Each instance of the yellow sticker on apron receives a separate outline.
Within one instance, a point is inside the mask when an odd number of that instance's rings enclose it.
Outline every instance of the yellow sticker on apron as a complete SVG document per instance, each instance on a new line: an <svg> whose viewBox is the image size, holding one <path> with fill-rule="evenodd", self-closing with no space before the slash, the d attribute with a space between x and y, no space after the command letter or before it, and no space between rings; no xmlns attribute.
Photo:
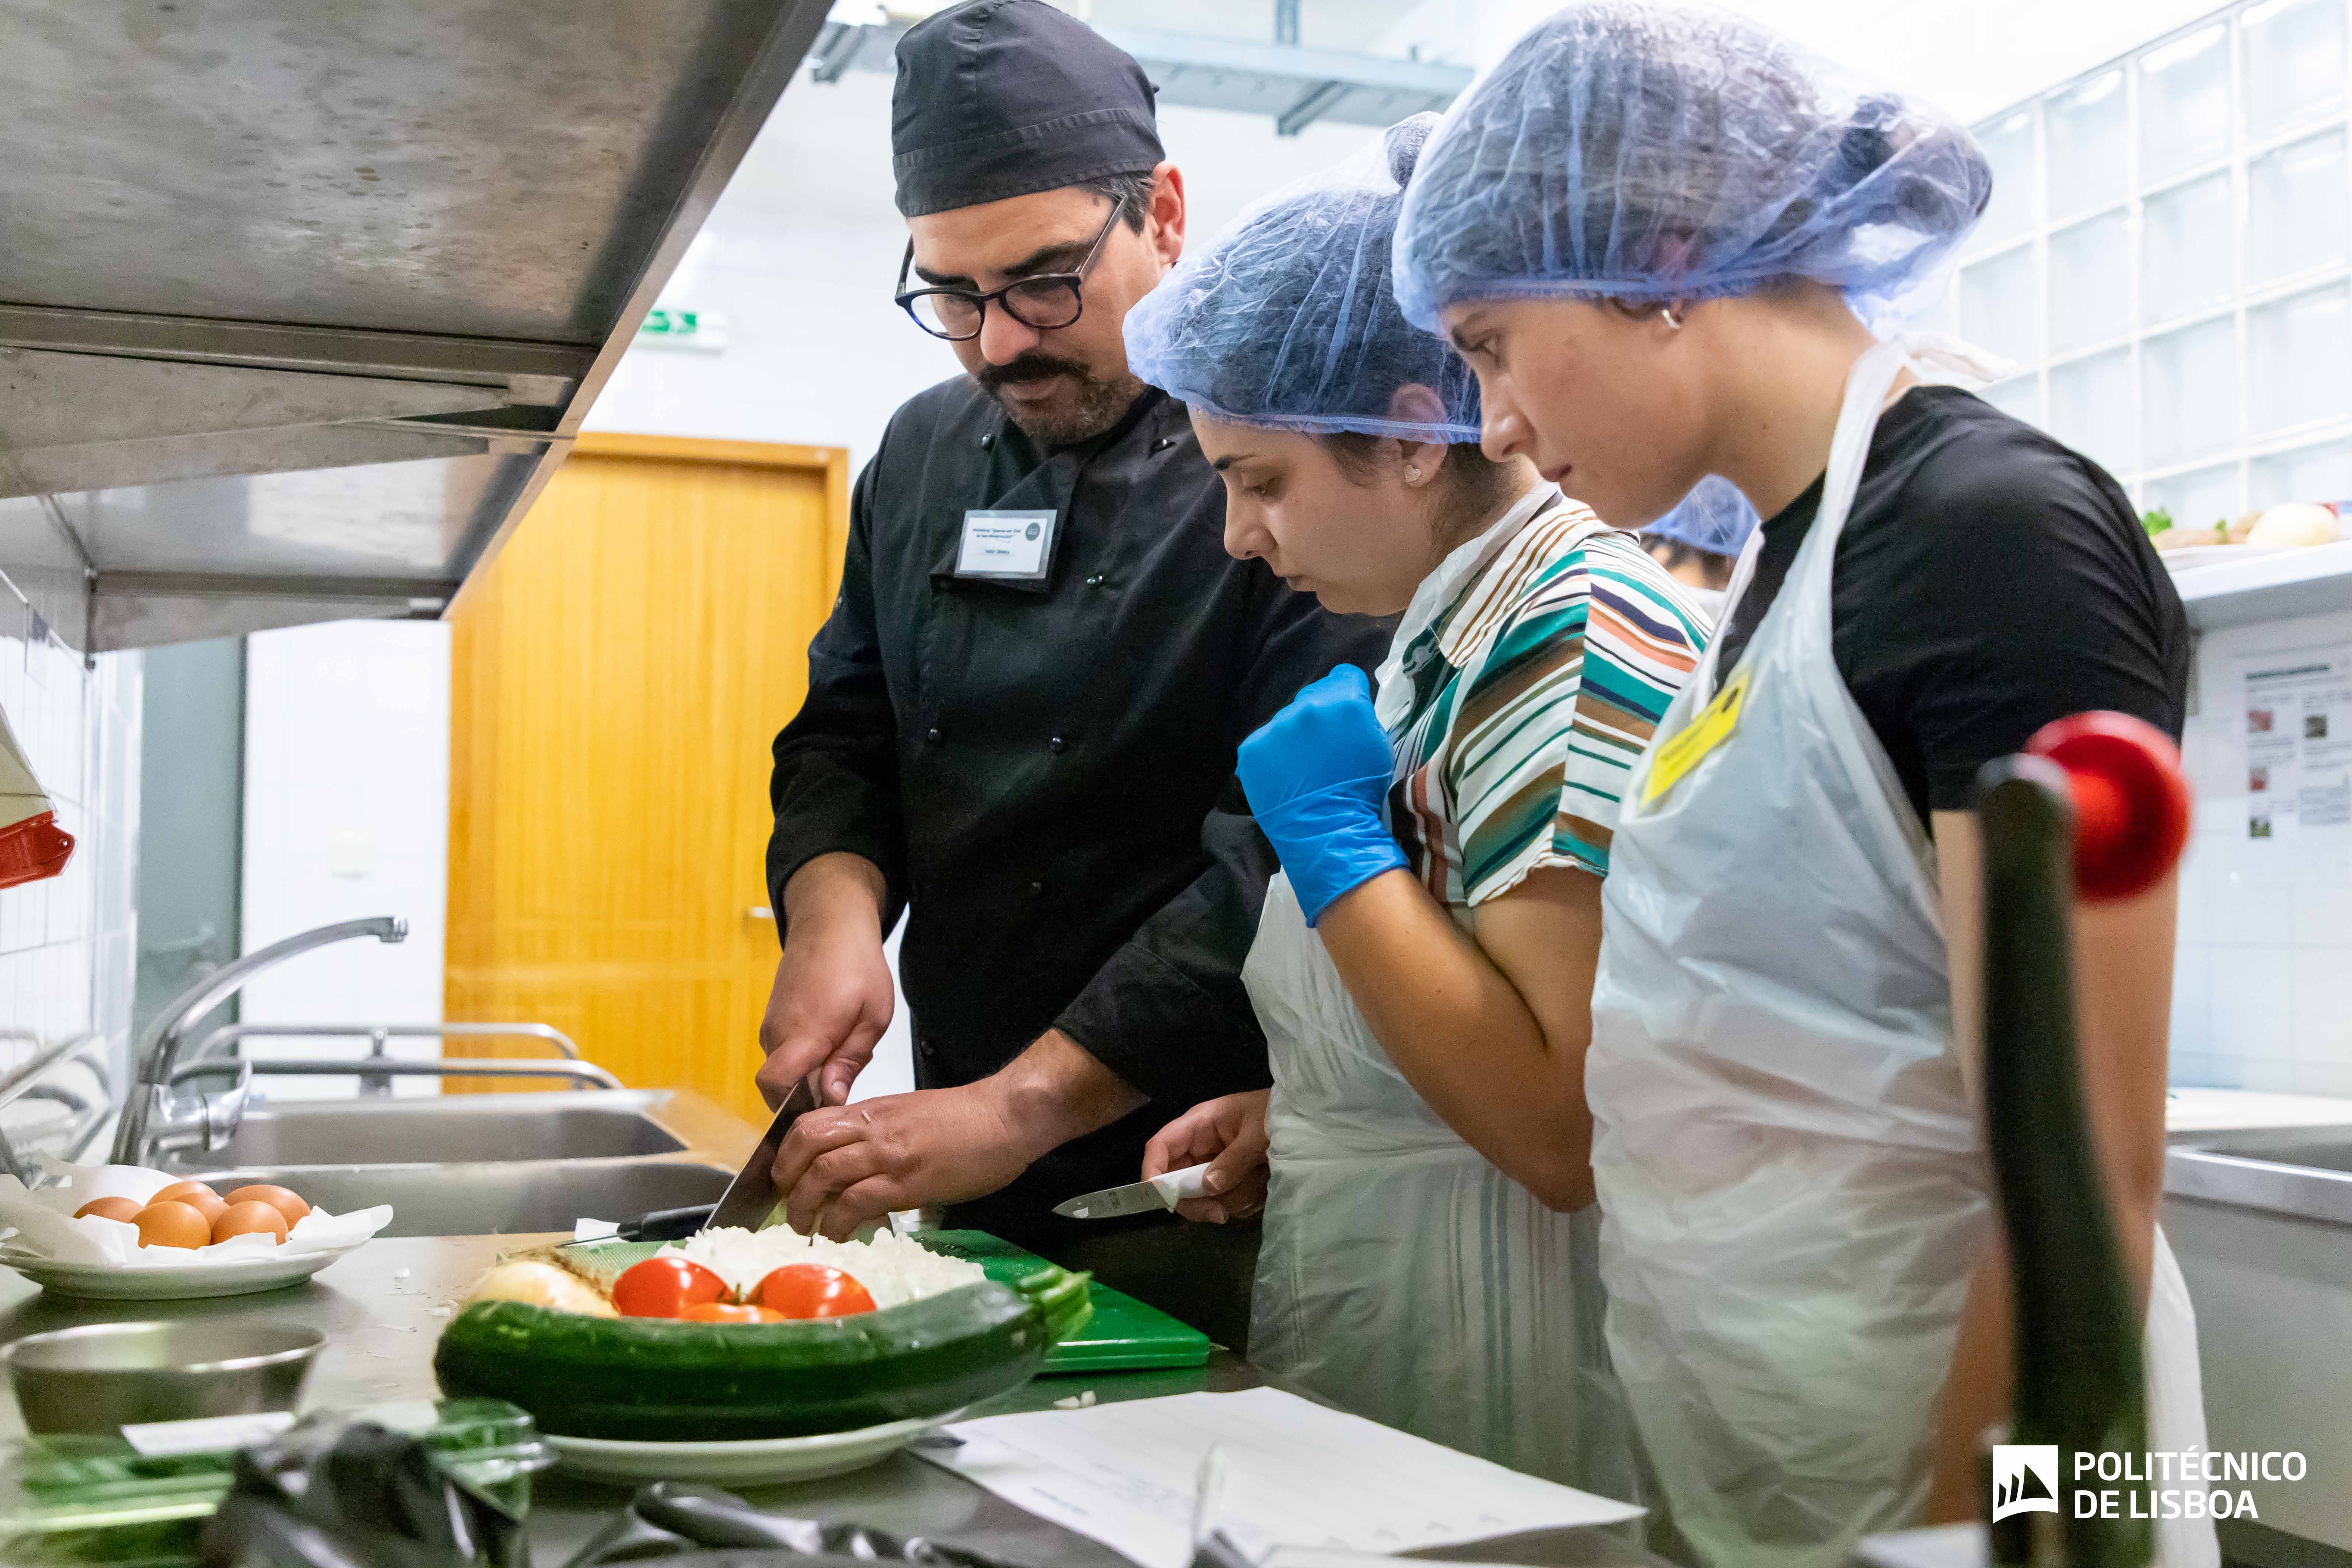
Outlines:
<svg viewBox="0 0 2352 1568"><path fill-rule="evenodd" d="M1752 667L1744 665L1732 674L1725 686L1688 726L1657 747L1643 790L1642 804L1648 806L1666 792L1733 732L1740 718Z"/></svg>

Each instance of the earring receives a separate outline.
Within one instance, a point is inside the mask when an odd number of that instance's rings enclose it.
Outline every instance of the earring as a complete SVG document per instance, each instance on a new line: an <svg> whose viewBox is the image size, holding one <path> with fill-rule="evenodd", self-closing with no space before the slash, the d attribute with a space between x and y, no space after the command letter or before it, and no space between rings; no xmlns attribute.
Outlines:
<svg viewBox="0 0 2352 1568"><path fill-rule="evenodd" d="M1669 302L1660 307L1660 315L1670 328L1679 331L1684 325L1683 318L1676 310L1676 302Z"/></svg>
<svg viewBox="0 0 2352 1568"><path fill-rule="evenodd" d="M1416 465L1408 465L1405 471L1409 480L1418 481L1422 475L1422 469Z"/></svg>

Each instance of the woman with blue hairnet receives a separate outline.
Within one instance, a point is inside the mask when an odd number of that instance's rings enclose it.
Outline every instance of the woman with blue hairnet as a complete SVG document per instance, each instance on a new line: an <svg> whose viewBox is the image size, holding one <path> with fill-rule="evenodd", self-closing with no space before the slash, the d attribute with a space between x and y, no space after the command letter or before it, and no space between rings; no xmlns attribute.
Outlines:
<svg viewBox="0 0 2352 1568"><path fill-rule="evenodd" d="M1642 540L1652 556L1682 584L1712 625L1720 618L1737 554L1759 519L1743 494L1727 479L1710 474L1676 506L1642 529Z"/></svg>
<svg viewBox="0 0 2352 1568"><path fill-rule="evenodd" d="M1730 479L1764 520L1744 549L1721 630L1630 783L1615 840L1587 1076L1611 1351L1685 1552L1709 1564L1838 1564L1862 1532L1972 1513L1978 1440L2010 1408L2010 1307L1973 1091L1979 851L1969 792L1979 769L2062 715L2117 709L2179 734L2189 654L2183 612L2124 494L2097 466L1941 379L1995 368L1948 338L1875 334L1931 290L1990 195L1988 165L1963 129L1919 102L1866 87L1765 29L1721 13L1606 2L1571 6L1539 25L1452 109L1426 148L1397 231L1395 287L1409 317L1448 334L1479 377L1488 454L1528 458L1619 525L1642 527L1712 473ZM2181 1278L2158 1228L2175 885L2079 915L2075 957L2086 1109L2125 1253L2145 1298L2155 1448L2193 1448L2204 1436L2193 1323ZM2160 1561L2214 1563L2210 1523L2164 1521Z"/></svg>
<svg viewBox="0 0 2352 1568"><path fill-rule="evenodd" d="M1252 1359L1346 1407L1524 1470L1626 1497L1633 1490L1626 1428L1600 1344L1582 1068L1612 828L1624 778L1704 642L1700 618L1638 544L1538 478L1527 459L1481 455L1473 378L1443 342L1402 320L1387 276L1399 194L1433 116L1401 124L1359 158L1272 197L1172 272L1126 320L1130 365L1187 405L1203 451L1227 482L1226 544L1341 611L1402 616L1375 694L1352 666L1315 683L1241 747L1237 769L1259 823L1282 858L1243 977L1267 1035L1274 1089L1203 1103L1172 1123L1148 1146L1146 1174L1214 1158L1219 1185L1183 1212L1208 1220L1250 1211L1260 1160L1271 1167L1253 1310Z"/></svg>

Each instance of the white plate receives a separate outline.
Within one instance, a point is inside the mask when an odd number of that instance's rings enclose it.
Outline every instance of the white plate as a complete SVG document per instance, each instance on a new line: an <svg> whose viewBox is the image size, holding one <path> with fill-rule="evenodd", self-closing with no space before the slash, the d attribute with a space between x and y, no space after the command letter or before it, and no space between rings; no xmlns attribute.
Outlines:
<svg viewBox="0 0 2352 1568"><path fill-rule="evenodd" d="M205 1264L139 1268L100 1263L78 1263L39 1258L18 1253L0 1252L0 1263L57 1294L94 1299L157 1300L240 1295L281 1288L309 1279L359 1247L362 1242L343 1247L286 1253L277 1256Z"/></svg>
<svg viewBox="0 0 2352 1568"><path fill-rule="evenodd" d="M838 1433L771 1439L699 1442L628 1441L543 1434L558 1451L560 1468L585 1478L621 1481L672 1479L762 1484L811 1480L844 1474L881 1461L928 1431L961 1417L961 1410Z"/></svg>

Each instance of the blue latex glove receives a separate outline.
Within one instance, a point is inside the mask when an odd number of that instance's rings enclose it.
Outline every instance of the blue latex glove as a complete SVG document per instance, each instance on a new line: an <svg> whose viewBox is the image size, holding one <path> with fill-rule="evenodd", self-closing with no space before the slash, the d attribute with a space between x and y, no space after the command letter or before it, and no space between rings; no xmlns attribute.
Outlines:
<svg viewBox="0 0 2352 1568"><path fill-rule="evenodd" d="M1309 686L1239 747L1236 770L1256 819L1276 849L1311 927L1331 900L1376 876L1408 863L1386 825L1382 807L1395 768L1391 743L1371 703L1369 679L1359 667L1345 664Z"/></svg>

